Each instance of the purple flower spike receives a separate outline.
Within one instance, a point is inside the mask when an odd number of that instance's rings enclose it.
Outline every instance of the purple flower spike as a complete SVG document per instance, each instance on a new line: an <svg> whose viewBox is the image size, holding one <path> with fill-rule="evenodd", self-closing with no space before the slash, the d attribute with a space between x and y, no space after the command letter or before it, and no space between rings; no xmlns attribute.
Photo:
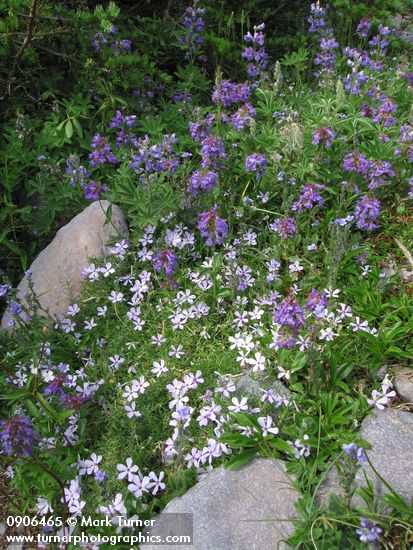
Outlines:
<svg viewBox="0 0 413 550"><path fill-rule="evenodd" d="M167 277L170 278L176 272L178 265L178 258L174 252L169 249L164 249L166 250L159 251L153 260L153 265L156 271L159 273L164 269Z"/></svg>
<svg viewBox="0 0 413 550"><path fill-rule="evenodd" d="M199 229L202 236L206 238L206 246L222 245L223 241L228 235L228 226L226 221L217 215L218 206L216 205L210 210L199 214L198 230Z"/></svg>
<svg viewBox="0 0 413 550"><path fill-rule="evenodd" d="M357 228L366 230L371 231L379 227L375 222L379 215L381 206L379 200L373 196L368 196L366 195L357 202L354 214L356 221Z"/></svg>
<svg viewBox="0 0 413 550"><path fill-rule="evenodd" d="M0 439L4 454L8 455L25 456L30 456L33 451L33 446L35 442L35 435L29 418L25 416L19 416L15 415L6 421L2 420L0 422Z"/></svg>
<svg viewBox="0 0 413 550"><path fill-rule="evenodd" d="M316 145L320 144L324 144L326 147L330 148L332 145L332 139L336 137L336 134L330 126L319 127L313 134L312 144Z"/></svg>

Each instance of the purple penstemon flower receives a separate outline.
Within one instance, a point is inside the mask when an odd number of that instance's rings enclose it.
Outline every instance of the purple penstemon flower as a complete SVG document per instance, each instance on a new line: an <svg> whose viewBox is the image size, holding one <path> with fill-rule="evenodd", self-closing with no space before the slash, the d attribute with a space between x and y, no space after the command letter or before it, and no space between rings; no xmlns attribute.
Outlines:
<svg viewBox="0 0 413 550"><path fill-rule="evenodd" d="M322 184L304 184L301 189L301 194L298 200L292 203L292 210L297 212L302 213L304 209L310 210L317 205L322 206L325 202L323 197L319 193L318 191L323 189L326 187Z"/></svg>
<svg viewBox="0 0 413 550"><path fill-rule="evenodd" d="M206 246L222 245L223 241L228 235L228 226L226 221L217 215L218 206L214 204L214 207L208 211L199 214L198 228L200 231L202 236L206 238Z"/></svg>
<svg viewBox="0 0 413 550"><path fill-rule="evenodd" d="M371 165L371 161L370 161L362 154L358 152L351 152L346 155L343 161L343 169L350 172L356 172L365 175L368 171Z"/></svg>
<svg viewBox="0 0 413 550"><path fill-rule="evenodd" d="M191 194L195 195L201 190L209 192L217 185L218 181L218 173L215 171L206 168L193 172L189 179L188 190Z"/></svg>
<svg viewBox="0 0 413 550"><path fill-rule="evenodd" d="M312 144L316 145L323 144L328 148L331 148L332 144L332 139L336 137L336 134L333 129L329 126L324 126L317 129L313 134Z"/></svg>
<svg viewBox="0 0 413 550"><path fill-rule="evenodd" d="M356 203L354 215L356 222L357 228L371 231L379 227L375 222L378 217L380 213L381 206L380 202L376 197L367 195L363 197Z"/></svg>
<svg viewBox="0 0 413 550"><path fill-rule="evenodd" d="M251 104L247 103L240 107L237 111L231 115L230 120L231 125L238 131L243 130L247 126L251 126L254 121L254 117L256 113L255 108Z"/></svg>
<svg viewBox="0 0 413 550"><path fill-rule="evenodd" d="M342 448L347 455L353 457L351 458L355 458L358 462L367 462L367 458L365 454L364 448L360 446L353 442L353 443L348 444L344 444L343 443Z"/></svg>
<svg viewBox="0 0 413 550"><path fill-rule="evenodd" d="M167 277L171 278L176 271L178 266L178 258L172 250L168 249L165 249L158 252L154 258L152 262L155 269L159 273L164 269Z"/></svg>
<svg viewBox="0 0 413 550"><path fill-rule="evenodd" d="M287 218L289 217L282 217L284 218L279 218L275 220L271 225L270 223L270 229L279 235L281 238L286 239L296 234L297 230L295 223L295 219L293 217Z"/></svg>
<svg viewBox="0 0 413 550"><path fill-rule="evenodd" d="M219 168L219 159L225 159L227 155L226 155L223 144L222 139L218 136L212 135L207 137L202 141L201 146L202 163L201 164L202 168Z"/></svg>
<svg viewBox="0 0 413 550"><path fill-rule="evenodd" d="M23 456L30 456L33 451L33 447L35 443L35 434L30 419L26 416L21 416L15 415L6 421L4 420L0 420L0 440L4 454L8 455Z"/></svg>
<svg viewBox="0 0 413 550"><path fill-rule="evenodd" d="M364 38L368 36L370 31L371 26L371 22L367 19L361 19L357 27L356 31L359 36Z"/></svg>
<svg viewBox="0 0 413 550"><path fill-rule="evenodd" d="M265 167L269 164L264 154L256 152L248 156L245 161L245 168L246 172L255 172L258 180L265 172Z"/></svg>

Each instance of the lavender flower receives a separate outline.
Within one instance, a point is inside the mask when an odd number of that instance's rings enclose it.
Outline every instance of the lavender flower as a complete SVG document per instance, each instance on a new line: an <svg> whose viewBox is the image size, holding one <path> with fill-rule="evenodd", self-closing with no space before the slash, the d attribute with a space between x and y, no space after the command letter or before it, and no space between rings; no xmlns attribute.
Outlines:
<svg viewBox="0 0 413 550"><path fill-rule="evenodd" d="M130 167L141 177L141 181L144 183L147 176L154 172L161 172L174 173L179 165L179 158L173 153L173 147L178 141L174 133L170 135L164 135L161 142L157 144L151 144L149 136L133 141L136 151L130 155L134 161L130 163Z"/></svg>
<svg viewBox="0 0 413 550"><path fill-rule="evenodd" d="M90 180L88 184L84 186L84 197L89 200L99 200L100 196L101 193L107 191L108 187L104 185L102 185L98 183L94 180Z"/></svg>
<svg viewBox="0 0 413 550"><path fill-rule="evenodd" d="M321 317L326 308L329 304L326 294L318 292L316 289L312 289L305 305L306 309L313 312L316 317Z"/></svg>
<svg viewBox="0 0 413 550"><path fill-rule="evenodd" d="M258 180L265 172L265 168L263 168L269 164L264 154L255 152L248 156L245 161L245 168L246 172L256 172L256 176Z"/></svg>
<svg viewBox="0 0 413 550"><path fill-rule="evenodd" d="M106 138L98 134L93 137L91 146L93 150L89 155L90 164L94 167L104 164L107 162L114 164L118 162L117 158L112 152L110 144Z"/></svg>
<svg viewBox="0 0 413 550"><path fill-rule="evenodd" d="M397 119L393 115L397 110L397 105L390 100L390 99L385 97L382 100L381 104L378 109L373 119L374 122L383 122L385 127L389 127L397 123Z"/></svg>
<svg viewBox="0 0 413 550"><path fill-rule="evenodd" d="M219 168L219 159L225 159L226 155L223 144L222 139L218 136L211 135L207 137L202 141L201 146L202 163L201 164L202 168Z"/></svg>
<svg viewBox="0 0 413 550"><path fill-rule="evenodd" d="M70 186L74 187L78 184L83 187L85 181L90 175L86 168L80 164L80 158L76 155L70 155L66 162L66 174L71 175Z"/></svg>
<svg viewBox="0 0 413 550"><path fill-rule="evenodd" d="M223 241L228 235L228 226L226 221L217 215L218 206L216 205L210 210L199 214L198 228L200 231L202 236L206 238L206 246L222 245Z"/></svg>
<svg viewBox="0 0 413 550"><path fill-rule="evenodd" d="M207 168L193 172L189 179L188 190L191 194L195 195L201 190L209 192L215 187L218 181L218 173L212 170L208 170Z"/></svg>
<svg viewBox="0 0 413 550"><path fill-rule="evenodd" d="M281 302L275 306L274 318L274 322L282 326L288 326L288 327L296 330L300 328L304 325L305 321L303 311L299 303L291 296L289 296Z"/></svg>
<svg viewBox="0 0 413 550"><path fill-rule="evenodd" d="M256 112L255 108L251 104L247 103L240 107L237 111L231 115L230 120L231 124L237 131L241 131L247 126L251 126L254 120Z"/></svg>
<svg viewBox="0 0 413 550"><path fill-rule="evenodd" d="M155 269L159 274L163 268L167 277L171 278L176 271L178 266L178 258L174 252L169 249L165 249L158 252L154 258L152 262Z"/></svg>
<svg viewBox="0 0 413 550"><path fill-rule="evenodd" d="M361 19L357 27L356 32L359 36L364 38L368 36L370 31L371 26L371 22L367 19Z"/></svg>
<svg viewBox="0 0 413 550"><path fill-rule="evenodd" d="M219 100L224 107L228 107L235 103L246 102L249 98L251 94L251 90L249 84L239 83L234 83L228 80L222 79L220 83L215 85L213 91L212 96L212 100L216 105Z"/></svg>
<svg viewBox="0 0 413 550"><path fill-rule="evenodd" d="M346 155L343 161L343 169L350 172L356 172L365 175L371 166L371 161L367 160L365 156L357 152L353 152Z"/></svg>
<svg viewBox="0 0 413 550"><path fill-rule="evenodd" d="M359 462L367 462L367 458L365 454L364 448L359 446L353 442L354 443L346 444L342 445L342 448L347 455L350 456L355 459Z"/></svg>
<svg viewBox="0 0 413 550"><path fill-rule="evenodd" d="M329 148L333 145L331 139L336 137L336 134L330 126L319 127L313 134L312 144L317 145L321 143L322 144Z"/></svg>
<svg viewBox="0 0 413 550"><path fill-rule="evenodd" d="M19 316L20 315L22 311L22 307L20 303L13 301L12 301L9 306L9 310L11 314L15 316Z"/></svg>
<svg viewBox="0 0 413 550"><path fill-rule="evenodd" d="M99 53L104 45L108 43L108 42L102 33L102 32L98 31L93 37L91 43L92 49L95 54Z"/></svg>
<svg viewBox="0 0 413 550"><path fill-rule="evenodd" d="M297 212L302 213L304 209L310 210L317 205L322 206L325 202L322 196L318 192L318 190L324 189L325 186L321 184L305 184L302 186L301 193L302 193L297 201L293 202L292 206L292 210Z"/></svg>
<svg viewBox="0 0 413 550"><path fill-rule="evenodd" d="M364 543L376 543L382 530L378 525L378 524L371 520L363 517L360 520L361 528L356 531L359 536L360 541Z"/></svg>
<svg viewBox="0 0 413 550"><path fill-rule="evenodd" d="M371 162L369 170L368 169L367 179L369 182L369 189L373 190L384 185L386 177L391 178L395 176L395 173L390 162L386 161L377 161L375 162Z"/></svg>
<svg viewBox="0 0 413 550"><path fill-rule="evenodd" d="M118 56L123 53L130 53L132 50L132 41L129 39L119 39L114 41L110 44L115 56Z"/></svg>
<svg viewBox="0 0 413 550"><path fill-rule="evenodd" d="M316 72L315 75L323 78L323 80L331 80L331 78L335 73L335 69L336 55L335 51L339 45L335 39L333 33L333 29L329 28L326 21L325 22L326 13L324 9L320 7L320 3L319 2L311 4L310 15L308 19L310 26L309 32L314 33L318 35L318 40L321 51L317 54L314 60L315 65L320 66L320 72Z"/></svg>
<svg viewBox="0 0 413 550"><path fill-rule="evenodd" d="M121 113L121 111L117 110L115 115L111 120L110 124L110 128L122 128L123 126L132 127L137 123L137 116L135 115L128 115L126 116Z"/></svg>
<svg viewBox="0 0 413 550"><path fill-rule="evenodd" d="M197 53L203 41L202 33L205 23L202 16L204 15L205 11L203 8L187 7L185 11L184 16L181 23L183 28L181 35L178 40L177 43L187 50L185 55L185 59L188 60L191 54Z"/></svg>
<svg viewBox="0 0 413 550"><path fill-rule="evenodd" d="M193 139L198 142L202 141L211 134L211 129L213 124L215 120L215 114L210 114L205 118L199 120L195 122L190 122L189 125L190 134Z"/></svg>
<svg viewBox="0 0 413 550"><path fill-rule="evenodd" d="M248 61L247 70L248 77L252 79L256 79L264 75L268 65L268 54L264 48L264 42L265 38L263 32L265 28L265 24L263 23L257 26L254 26L254 35L249 32L244 36L244 41L251 44L251 46L247 46L242 53L242 57Z"/></svg>
<svg viewBox="0 0 413 550"><path fill-rule="evenodd" d="M30 419L26 416L18 416L16 415L7 420L0 420L0 439L4 454L8 455L25 456L29 456L32 454L35 441L35 436Z"/></svg>
<svg viewBox="0 0 413 550"><path fill-rule="evenodd" d="M291 217L292 218L283 217L285 218L278 218L270 225L270 229L276 233L285 240L292 236L296 235L297 229L295 223L295 219Z"/></svg>
<svg viewBox="0 0 413 550"><path fill-rule="evenodd" d="M381 206L379 200L373 196L366 195L362 198L356 203L354 215L356 220L356 224L358 228L366 230L371 231L379 227L375 222L379 215Z"/></svg>

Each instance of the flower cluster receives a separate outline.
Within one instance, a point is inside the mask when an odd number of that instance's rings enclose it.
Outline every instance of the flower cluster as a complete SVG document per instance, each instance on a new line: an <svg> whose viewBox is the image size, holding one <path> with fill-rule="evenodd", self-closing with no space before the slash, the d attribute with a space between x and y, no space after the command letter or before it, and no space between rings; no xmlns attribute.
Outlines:
<svg viewBox="0 0 413 550"><path fill-rule="evenodd" d="M201 234L206 240L206 245L209 246L219 245L223 244L223 240L228 236L228 226L226 221L217 215L218 207L219 206L215 205L210 210L199 214L198 228Z"/></svg>
<svg viewBox="0 0 413 550"><path fill-rule="evenodd" d="M271 223L270 228L273 231L278 234L281 238L286 239L290 237L296 235L297 229L294 218L283 217L278 219Z"/></svg>
<svg viewBox="0 0 413 550"><path fill-rule="evenodd" d="M0 439L3 451L5 455L26 456L30 456L33 451L33 447L35 443L35 434L30 419L26 416L19 416L15 415L6 421L0 419Z"/></svg>
<svg viewBox="0 0 413 550"><path fill-rule="evenodd" d="M94 167L105 164L105 163L116 164L118 160L112 151L111 146L107 138L100 135L101 134L96 134L93 138L91 143L92 151L89 155L89 161L91 166Z"/></svg>
<svg viewBox="0 0 413 550"><path fill-rule="evenodd" d="M202 8L195 7L187 7L182 20L182 32L178 40L178 44L188 51L185 54L185 59L189 60L191 55L195 54L199 51L200 45L203 41L202 33L205 23L203 16L206 11Z"/></svg>
<svg viewBox="0 0 413 550"><path fill-rule="evenodd" d="M234 83L228 80L223 79L214 87L212 95L212 101L216 104L220 102L224 107L228 107L234 104L246 102L250 97L251 93L251 89L248 84L240 83Z"/></svg>
<svg viewBox="0 0 413 550"><path fill-rule="evenodd" d="M112 24L110 28L105 34L99 31L93 36L91 43L93 51L96 54L100 53L105 46L107 46L111 48L115 56L118 56L123 53L130 53L132 50L132 41L129 39L112 38L118 34L118 29Z"/></svg>
<svg viewBox="0 0 413 550"><path fill-rule="evenodd" d="M191 194L196 195L200 190L208 192L212 190L217 185L219 176L217 172L204 167L203 169L197 170L193 172L189 179L188 186L188 190Z"/></svg>
<svg viewBox="0 0 413 550"><path fill-rule="evenodd" d="M246 172L252 172L256 173L256 178L259 179L265 172L265 167L269 164L264 154L255 152L248 156L245 161L245 168Z"/></svg>
<svg viewBox="0 0 413 550"><path fill-rule="evenodd" d="M332 139L336 137L336 134L330 126L319 127L313 134L312 144L317 145L322 144L329 148L332 146Z"/></svg>
<svg viewBox="0 0 413 550"><path fill-rule="evenodd" d="M326 81L330 80L335 75L336 51L339 45L334 36L333 29L329 27L325 18L326 16L326 12L320 5L319 0L315 3L311 4L311 13L308 20L310 24L309 32L317 34L320 51L316 56L314 60L315 65L320 67L320 70L314 74Z"/></svg>
<svg viewBox="0 0 413 550"><path fill-rule="evenodd" d="M170 174L175 172L179 164L179 158L174 152L174 145L178 143L178 139L174 134L169 135L164 135L162 140L159 144L152 145L149 136L134 140L133 143L135 150L131 155L132 159L130 166L140 177L141 183L146 183L153 173L165 172Z"/></svg>
<svg viewBox="0 0 413 550"><path fill-rule="evenodd" d="M304 184L301 189L301 194L298 200L292 203L292 210L301 213L305 210L310 210L317 205L322 206L325 202L323 197L318 192L326 187L321 184Z"/></svg>
<svg viewBox="0 0 413 550"><path fill-rule="evenodd" d="M257 26L254 26L254 31L252 35L250 31L244 36L244 40L246 43L251 45L246 46L241 55L248 62L247 67L247 73L249 78L258 80L265 75L268 65L268 54L264 48L264 42L265 38L263 32L265 28L265 24L263 23Z"/></svg>
<svg viewBox="0 0 413 550"><path fill-rule="evenodd" d="M66 174L70 175L71 179L69 183L72 186L78 186L84 191L84 197L88 200L99 200L101 193L107 191L108 187L99 183L94 180L87 180L91 174L84 166L80 164L80 159L75 155L71 155L66 162Z"/></svg>

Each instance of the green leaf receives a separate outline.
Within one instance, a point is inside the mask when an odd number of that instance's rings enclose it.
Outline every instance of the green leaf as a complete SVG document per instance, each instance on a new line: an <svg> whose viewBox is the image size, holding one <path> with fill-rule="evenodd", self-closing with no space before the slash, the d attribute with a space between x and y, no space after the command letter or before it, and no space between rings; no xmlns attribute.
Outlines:
<svg viewBox="0 0 413 550"><path fill-rule="evenodd" d="M256 447L255 448L247 450L235 456L225 464L225 469L234 469L239 467L245 464L254 458L260 448Z"/></svg>
<svg viewBox="0 0 413 550"><path fill-rule="evenodd" d="M270 445L274 447L278 450L291 454L293 453L293 451L290 445L284 440L280 438L276 438L270 441Z"/></svg>
<svg viewBox="0 0 413 550"><path fill-rule="evenodd" d="M256 445L256 442L252 439L247 437L240 434L224 434L220 437L220 441L227 444L232 448L236 448L251 447Z"/></svg>
<svg viewBox="0 0 413 550"><path fill-rule="evenodd" d="M76 130L76 131L80 138L84 137L83 136L83 131L81 126L78 120L79 119L74 118L73 120L73 124Z"/></svg>
<svg viewBox="0 0 413 550"><path fill-rule="evenodd" d="M71 119L67 120L65 127L65 133L67 138L70 139L73 135L73 125Z"/></svg>
<svg viewBox="0 0 413 550"><path fill-rule="evenodd" d="M16 400L22 397L24 397L28 395L28 391L26 389L24 390L16 391L3 396L0 396L0 400Z"/></svg>

